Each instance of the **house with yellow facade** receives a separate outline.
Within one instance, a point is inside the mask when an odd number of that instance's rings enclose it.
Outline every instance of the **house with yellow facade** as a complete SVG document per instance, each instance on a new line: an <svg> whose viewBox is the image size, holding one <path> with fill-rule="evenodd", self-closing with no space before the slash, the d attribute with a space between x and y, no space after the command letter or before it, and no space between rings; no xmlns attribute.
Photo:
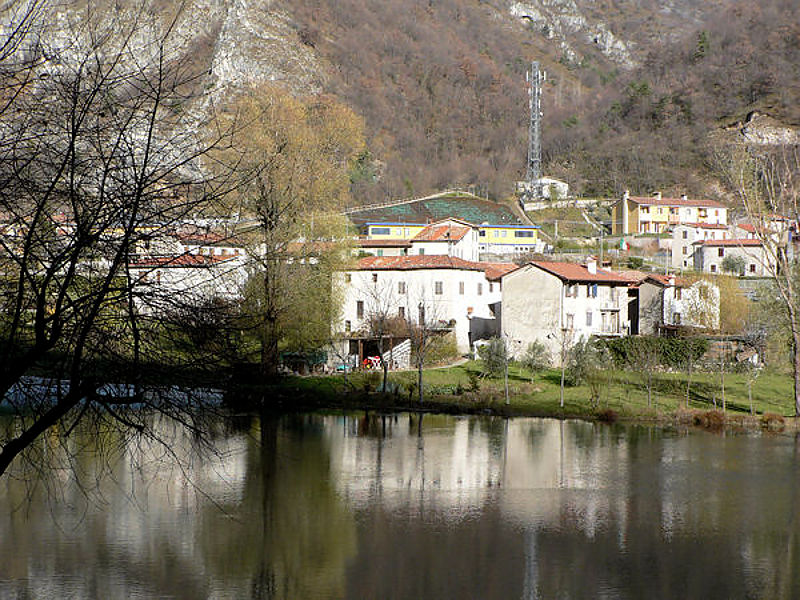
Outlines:
<svg viewBox="0 0 800 600"><path fill-rule="evenodd" d="M685 194L678 198L664 198L660 191L648 197L633 197L626 191L622 197L612 208L612 234L617 235L648 233L662 233L675 225L690 224L727 225L727 207L715 201L702 199L689 199Z"/></svg>

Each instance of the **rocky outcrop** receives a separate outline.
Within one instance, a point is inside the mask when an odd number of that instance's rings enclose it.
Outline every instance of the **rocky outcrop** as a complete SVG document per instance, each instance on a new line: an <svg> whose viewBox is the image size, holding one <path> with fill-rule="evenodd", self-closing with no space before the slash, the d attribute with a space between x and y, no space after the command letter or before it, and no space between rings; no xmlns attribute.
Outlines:
<svg viewBox="0 0 800 600"><path fill-rule="evenodd" d="M606 57L626 67L631 67L636 64L627 42L618 38L603 22L591 19L585 14L574 0L542 0L536 3L528 2L515 2L509 7L512 17L528 21L532 27L541 31L546 37L555 41L560 45L566 59L573 63L580 60L579 52L576 48L574 42L579 40L587 44L595 44Z"/></svg>

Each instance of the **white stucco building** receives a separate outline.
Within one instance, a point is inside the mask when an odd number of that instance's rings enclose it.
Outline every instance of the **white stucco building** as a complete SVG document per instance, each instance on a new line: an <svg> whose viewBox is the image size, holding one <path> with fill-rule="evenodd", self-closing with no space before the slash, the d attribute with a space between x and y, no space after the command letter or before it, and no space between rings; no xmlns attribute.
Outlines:
<svg viewBox="0 0 800 600"><path fill-rule="evenodd" d="M334 285L341 286L343 296L342 313L335 330L346 335L368 331L371 317L377 315L394 316L412 323L450 325L454 333L459 352L468 352L471 346L471 319L479 319L483 322L495 320L492 306L501 300L500 284L487 278L486 270L488 265L450 256L425 255L378 257L371 256L360 259L356 268L338 273Z"/></svg>
<svg viewBox="0 0 800 600"><path fill-rule="evenodd" d="M735 237L729 233L729 229L726 225L709 223L687 223L674 226L672 232L671 265L674 270L694 269L694 242L706 240L720 240Z"/></svg>
<svg viewBox="0 0 800 600"><path fill-rule="evenodd" d="M717 274L724 273L723 262L730 257L735 259L743 265L745 271L735 274L750 277L761 277L769 275L774 258L769 255L760 239L742 239L704 240L693 243L694 269L698 271Z"/></svg>
<svg viewBox="0 0 800 600"><path fill-rule="evenodd" d="M581 338L587 338L593 335L616 336L627 334L629 328L627 291L630 281L618 273L598 268L595 260L591 259L585 264L558 262L532 262L502 277L502 331L508 336L512 356L520 356L531 342L537 340L545 344L557 361L562 345L569 346Z"/></svg>
<svg viewBox="0 0 800 600"><path fill-rule="evenodd" d="M150 257L138 259L130 264L130 272L137 282L135 290L137 306L145 313L154 314L171 311L181 306L189 307L203 304L215 300L232 301L240 298L247 279L247 273L244 256L211 256L196 254L183 254L174 256Z"/></svg>

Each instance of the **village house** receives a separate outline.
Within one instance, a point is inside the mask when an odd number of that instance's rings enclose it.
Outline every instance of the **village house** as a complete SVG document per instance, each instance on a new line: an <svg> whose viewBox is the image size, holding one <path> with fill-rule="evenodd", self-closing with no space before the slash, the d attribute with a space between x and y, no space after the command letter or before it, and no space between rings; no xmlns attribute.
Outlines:
<svg viewBox="0 0 800 600"><path fill-rule="evenodd" d="M772 271L771 266L775 262L759 239L746 238L742 239L702 240L694 243L694 262L693 266L695 271L717 274L726 272L726 266L738 263L742 270L733 274L751 277L761 277L768 276Z"/></svg>
<svg viewBox="0 0 800 600"><path fill-rule="evenodd" d="M693 223L720 225L727 225L727 207L715 201L690 199L684 194L679 198L664 198L660 191L649 197L633 197L626 191L623 196L612 208L612 234L623 235L645 233L662 233L674 225Z"/></svg>
<svg viewBox="0 0 800 600"><path fill-rule="evenodd" d="M719 290L717 286L706 280L691 281L682 277L637 271L624 271L620 273L632 282L628 292L629 303L630 334L659 335L666 329L675 329L681 327L691 327L703 329L716 329L719 325Z"/></svg>
<svg viewBox="0 0 800 600"><path fill-rule="evenodd" d="M491 306L501 300L500 286L497 280L489 281L486 273L487 265L454 257L439 255L415 255L390 257L366 257L359 260L356 268L337 273L335 285L341 286L343 299L340 319L334 329L346 335L369 332L371 321L378 317L393 317L410 324L433 323L449 328L454 334L458 351L464 353L469 351L474 335L481 335L487 328L486 321L496 321ZM472 332L471 324L472 319L480 319L480 333Z"/></svg>
<svg viewBox="0 0 800 600"><path fill-rule="evenodd" d="M580 339L592 336L621 336L629 332L628 303L628 288L630 280L615 272L598 268L596 260L590 258L586 264L534 261L506 274L502 279L502 333L509 340L511 356L518 357L525 352L529 344L537 340L543 343L558 361L562 347L569 347Z"/></svg>
<svg viewBox="0 0 800 600"><path fill-rule="evenodd" d="M737 236L732 236L727 225L706 223L685 223L673 227L672 232L671 263L672 268L676 270L694 269L694 243L703 240L719 240Z"/></svg>
<svg viewBox="0 0 800 600"><path fill-rule="evenodd" d="M491 254L499 256L511 256L544 251L544 244L538 237L538 226L519 224L491 224L487 222L477 225L455 218L449 218L429 224L392 222L370 222L365 224L363 239L359 240L359 245L368 242L367 247L383 249L381 254L365 248L366 252L378 255L397 255L393 252L387 251L390 242L407 242L412 245L407 249L407 254L445 254L475 261L479 260L479 254ZM385 242L388 246L382 246L379 242ZM469 227L470 231L462 230Z"/></svg>
<svg viewBox="0 0 800 600"><path fill-rule="evenodd" d="M135 300L138 308L147 314L164 314L182 307L198 306L217 300L229 302L240 298L247 278L244 256L211 256L200 254L181 254L172 256L142 257L131 262L129 268L131 275L137 283Z"/></svg>

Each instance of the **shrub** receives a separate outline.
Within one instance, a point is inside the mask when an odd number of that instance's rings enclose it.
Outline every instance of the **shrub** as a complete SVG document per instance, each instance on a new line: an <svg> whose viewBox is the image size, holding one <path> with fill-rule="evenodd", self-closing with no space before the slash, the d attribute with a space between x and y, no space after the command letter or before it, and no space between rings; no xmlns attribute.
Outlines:
<svg viewBox="0 0 800 600"><path fill-rule="evenodd" d="M605 409L597 412L597 419L602 422L611 423L618 421L618 413L612 409Z"/></svg>
<svg viewBox="0 0 800 600"><path fill-rule="evenodd" d="M783 416L775 413L764 413L761 417L761 425L762 427L771 431L782 431L785 427L785 420Z"/></svg>
<svg viewBox="0 0 800 600"><path fill-rule="evenodd" d="M519 363L531 372L531 381L533 383L534 375L550 367L552 363L552 358L549 352L543 343L537 340L531 343Z"/></svg>
<svg viewBox="0 0 800 600"><path fill-rule="evenodd" d="M725 415L721 411L715 410L708 410L710 411L699 412L694 415L694 424L712 430L718 430L723 428L725 424Z"/></svg>
<svg viewBox="0 0 800 600"><path fill-rule="evenodd" d="M478 354L482 362L482 366L484 373L492 376L497 376L503 373L507 360L507 352L505 342L500 338L495 337L490 339L488 344L479 347Z"/></svg>
<svg viewBox="0 0 800 600"><path fill-rule="evenodd" d="M567 359L567 381L572 386L584 384L588 385L590 389L590 402L596 405L607 382L608 353L600 341L582 338L570 348Z"/></svg>

